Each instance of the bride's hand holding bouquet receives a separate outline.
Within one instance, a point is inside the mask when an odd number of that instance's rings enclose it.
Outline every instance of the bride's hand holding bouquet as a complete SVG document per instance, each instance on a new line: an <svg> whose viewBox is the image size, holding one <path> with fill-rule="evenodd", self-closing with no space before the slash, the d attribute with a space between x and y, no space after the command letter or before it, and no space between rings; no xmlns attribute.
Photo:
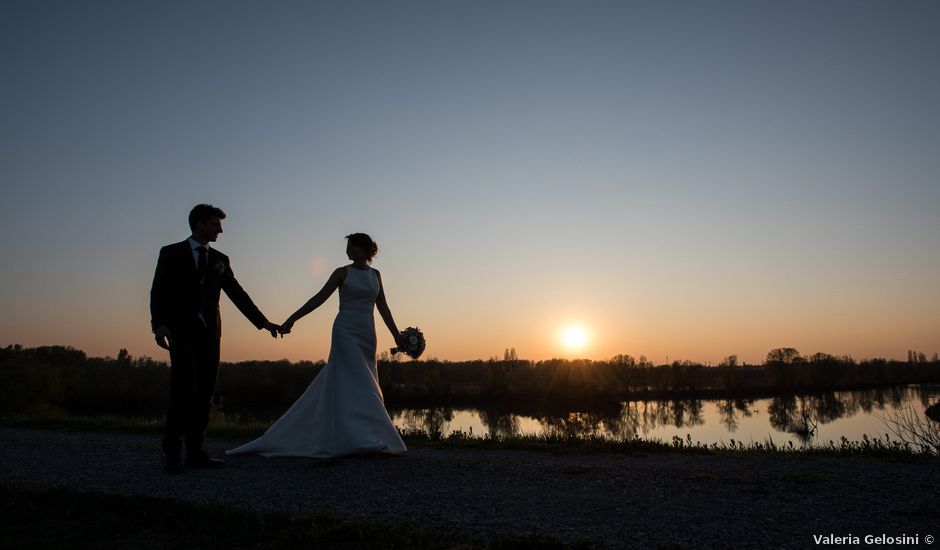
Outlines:
<svg viewBox="0 0 940 550"><path fill-rule="evenodd" d="M408 327L395 336L397 347L390 350L392 354L404 353L414 359L418 359L424 351L426 346L426 342L423 334L417 327Z"/></svg>

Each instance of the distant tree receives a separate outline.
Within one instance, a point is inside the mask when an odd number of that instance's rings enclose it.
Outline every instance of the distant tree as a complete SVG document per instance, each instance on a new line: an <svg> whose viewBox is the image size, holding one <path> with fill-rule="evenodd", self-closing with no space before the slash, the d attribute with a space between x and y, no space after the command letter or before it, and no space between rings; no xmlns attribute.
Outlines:
<svg viewBox="0 0 940 550"><path fill-rule="evenodd" d="M515 348L513 347L511 348L507 348L504 352L504 361L513 361L513 362L518 360L518 356Z"/></svg>
<svg viewBox="0 0 940 550"><path fill-rule="evenodd" d="M738 366L738 355L733 354L726 357L720 362L719 366L726 367L734 368Z"/></svg>
<svg viewBox="0 0 940 550"><path fill-rule="evenodd" d="M393 354L388 351L382 351L377 358L378 363L398 363L402 362L402 354L397 353Z"/></svg>
<svg viewBox="0 0 940 550"><path fill-rule="evenodd" d="M776 348L767 353L766 364L788 365L798 363L804 361L798 350L791 348Z"/></svg>
<svg viewBox="0 0 940 550"><path fill-rule="evenodd" d="M123 364L130 365L132 361L132 358L127 349L121 348L118 353L117 358L117 363Z"/></svg>
<svg viewBox="0 0 940 550"><path fill-rule="evenodd" d="M636 361L631 355L618 354L610 359L611 363L618 366L629 367L634 367L638 365Z"/></svg>
<svg viewBox="0 0 940 550"><path fill-rule="evenodd" d="M932 362L937 363L935 362L940 362L940 355L937 354L939 353L934 353L932 357Z"/></svg>

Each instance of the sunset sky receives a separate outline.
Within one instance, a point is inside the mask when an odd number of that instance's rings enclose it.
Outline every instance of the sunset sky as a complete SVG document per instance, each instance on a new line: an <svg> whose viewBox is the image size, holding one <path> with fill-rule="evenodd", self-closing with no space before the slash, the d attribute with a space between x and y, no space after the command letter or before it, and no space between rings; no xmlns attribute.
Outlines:
<svg viewBox="0 0 940 550"><path fill-rule="evenodd" d="M936 1L679 2L525 1L265 2L7 1L0 3L0 232L0 345L72 345L94 355L116 355L119 348L166 360L149 333L149 292L158 249L189 236L186 217L193 204L211 202L228 212L217 248L229 255L239 280L271 321L281 322L321 287L332 268L346 263L344 235L367 231L381 246L373 266L382 271L391 308L400 327L419 326L428 338L427 356L453 360L488 358L514 346L522 358L639 356L717 362L731 353L757 363L775 346L864 357L906 358L907 349L940 353L940 8ZM279 340L258 331L223 297L223 359L326 359L337 296ZM567 326L583 326L581 348L565 347ZM378 316L379 350L393 344Z"/></svg>

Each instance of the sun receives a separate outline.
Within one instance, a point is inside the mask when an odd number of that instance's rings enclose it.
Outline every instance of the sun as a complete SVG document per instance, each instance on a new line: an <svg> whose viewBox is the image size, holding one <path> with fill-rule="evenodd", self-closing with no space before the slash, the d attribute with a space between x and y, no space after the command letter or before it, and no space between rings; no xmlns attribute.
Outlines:
<svg viewBox="0 0 940 550"><path fill-rule="evenodd" d="M572 350L579 350L585 347L588 341L589 337L587 330L581 325L574 324L566 327L562 334L562 342L567 349Z"/></svg>

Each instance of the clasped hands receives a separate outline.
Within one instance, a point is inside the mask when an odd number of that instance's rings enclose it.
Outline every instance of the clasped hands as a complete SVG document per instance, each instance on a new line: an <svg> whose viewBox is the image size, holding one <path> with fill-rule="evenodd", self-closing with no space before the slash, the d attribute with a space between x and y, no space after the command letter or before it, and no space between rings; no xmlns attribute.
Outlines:
<svg viewBox="0 0 940 550"><path fill-rule="evenodd" d="M270 322L266 322L263 326L264 329L270 332L273 338L277 338L279 334L283 339L283 336L290 333L294 322L287 321L279 325Z"/></svg>
<svg viewBox="0 0 940 550"><path fill-rule="evenodd" d="M270 328L266 326L265 328L271 331L272 337L276 338L279 334L283 339L283 336L290 333L293 325L293 321L286 321L279 325L271 324Z"/></svg>

